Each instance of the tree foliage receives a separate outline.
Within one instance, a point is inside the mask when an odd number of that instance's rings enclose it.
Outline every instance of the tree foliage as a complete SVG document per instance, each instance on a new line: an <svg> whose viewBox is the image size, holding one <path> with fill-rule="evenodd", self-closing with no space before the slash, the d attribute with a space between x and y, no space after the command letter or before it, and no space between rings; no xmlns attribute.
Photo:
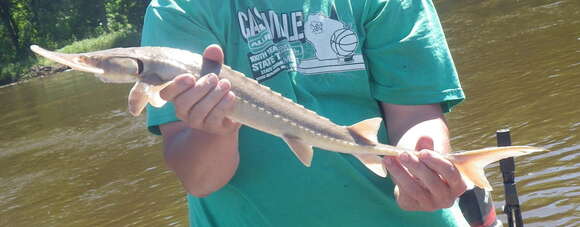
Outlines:
<svg viewBox="0 0 580 227"><path fill-rule="evenodd" d="M124 29L141 29L145 9L150 0L45 0L0 0L0 65L25 59L31 55L28 49L30 44L38 44L51 49L55 49L78 40L84 39Z"/></svg>

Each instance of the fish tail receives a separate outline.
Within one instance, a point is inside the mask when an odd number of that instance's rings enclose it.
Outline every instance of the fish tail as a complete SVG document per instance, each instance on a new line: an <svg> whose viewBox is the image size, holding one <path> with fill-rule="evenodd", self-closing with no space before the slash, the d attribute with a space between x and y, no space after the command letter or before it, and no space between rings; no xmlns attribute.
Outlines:
<svg viewBox="0 0 580 227"><path fill-rule="evenodd" d="M542 151L545 149L528 146L507 146L505 147L493 147L459 153L448 154L447 157L456 167L464 178L466 180L481 188L491 191L492 187L485 175L484 168L489 164L500 160L506 158L520 156L536 152Z"/></svg>

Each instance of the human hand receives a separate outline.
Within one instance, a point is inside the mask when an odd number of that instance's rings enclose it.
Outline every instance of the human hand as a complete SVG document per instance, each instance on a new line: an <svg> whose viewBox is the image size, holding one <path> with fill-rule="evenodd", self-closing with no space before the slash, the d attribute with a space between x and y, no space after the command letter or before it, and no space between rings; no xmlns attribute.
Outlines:
<svg viewBox="0 0 580 227"><path fill-rule="evenodd" d="M213 134L224 135L233 132L239 128L240 124L231 120L227 116L232 112L235 105L236 98L234 94L230 91L231 85L229 81L225 79L219 79L215 74L211 73L197 80L192 75L188 74L181 75L177 77L166 87L160 91L160 96L165 100L173 102L175 106L176 116L192 128ZM212 45L207 47L203 54L204 58L218 62L223 64L224 55L220 47L216 45Z"/></svg>
<svg viewBox="0 0 580 227"><path fill-rule="evenodd" d="M433 139L429 137L420 137L415 144L401 144L406 142L402 139L397 146L410 148L409 147L421 152L405 153L397 156L384 157L384 164L396 186L394 191L397 202L402 209L416 211L432 211L451 207L457 197L464 193L467 187L460 174L453 164L444 158L439 152L434 152Z"/></svg>

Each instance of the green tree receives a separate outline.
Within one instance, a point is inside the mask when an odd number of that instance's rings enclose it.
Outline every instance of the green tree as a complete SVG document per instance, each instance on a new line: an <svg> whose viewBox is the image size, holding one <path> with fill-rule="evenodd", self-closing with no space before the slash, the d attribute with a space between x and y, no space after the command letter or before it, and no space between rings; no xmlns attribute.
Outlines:
<svg viewBox="0 0 580 227"><path fill-rule="evenodd" d="M9 62L25 58L31 54L28 50L28 46L32 43L38 44L52 49L60 47L75 41L88 38L123 29L141 29L145 10L150 0L85 0L81 1L75 0L0 0L0 49L0 62Z"/></svg>
<svg viewBox="0 0 580 227"><path fill-rule="evenodd" d="M13 12L14 6L11 1L7 0L0 0L0 12L3 26L4 30L4 34L8 36L12 43L12 48L7 48L3 47L2 49L6 50L6 52L11 51L21 53L19 50L21 49L22 45L19 38L20 34L19 30L18 25ZM7 60L12 60L9 55ZM13 55L12 58L17 57Z"/></svg>

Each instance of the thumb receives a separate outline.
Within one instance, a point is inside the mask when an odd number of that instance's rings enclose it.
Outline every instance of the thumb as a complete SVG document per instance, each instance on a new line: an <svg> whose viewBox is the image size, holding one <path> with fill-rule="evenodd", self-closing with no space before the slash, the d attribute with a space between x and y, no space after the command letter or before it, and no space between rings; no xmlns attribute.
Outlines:
<svg viewBox="0 0 580 227"><path fill-rule="evenodd" d="M212 44L206 48L203 54L203 58L209 60L213 61L217 63L222 64L224 63L224 55L223 51L220 46L216 44Z"/></svg>
<svg viewBox="0 0 580 227"><path fill-rule="evenodd" d="M220 74L221 67L224 61L224 55L222 50L220 46L215 44L212 44L206 48L203 54L203 60L201 69L200 73L200 77L208 74L213 73L217 75L221 75Z"/></svg>
<svg viewBox="0 0 580 227"><path fill-rule="evenodd" d="M434 142L432 138L427 136L423 136L419 138L416 143L415 148L416 151L427 150L434 150Z"/></svg>

